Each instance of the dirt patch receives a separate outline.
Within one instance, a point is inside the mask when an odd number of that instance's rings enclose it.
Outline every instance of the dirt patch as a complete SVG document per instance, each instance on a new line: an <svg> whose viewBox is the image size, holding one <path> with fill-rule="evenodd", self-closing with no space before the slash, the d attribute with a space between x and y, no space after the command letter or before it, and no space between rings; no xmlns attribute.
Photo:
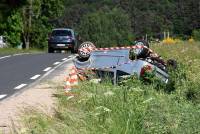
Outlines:
<svg viewBox="0 0 200 134"><path fill-rule="evenodd" d="M53 112L54 106L56 102L55 100L56 98L52 96L55 92L57 87L64 84L64 81L69 69L72 65L72 63L69 64L65 65L58 71L54 72L53 72L51 77L47 79L42 81L36 85L28 89L24 90L21 94L13 96L1 102L0 103L0 133L11 133L10 129L13 129L13 125L18 126L16 127L20 126L20 119L19 117L24 109L30 108L30 107L41 111L47 114L53 114Z"/></svg>

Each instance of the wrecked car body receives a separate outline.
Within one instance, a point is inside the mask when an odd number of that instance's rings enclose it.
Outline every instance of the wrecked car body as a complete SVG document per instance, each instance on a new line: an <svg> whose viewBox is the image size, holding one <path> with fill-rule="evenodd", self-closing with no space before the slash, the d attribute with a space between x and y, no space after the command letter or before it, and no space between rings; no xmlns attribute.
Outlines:
<svg viewBox="0 0 200 134"><path fill-rule="evenodd" d="M156 77L165 83L168 83L169 79L169 75L167 69L167 64L164 60L145 45L141 42L140 42L134 46L128 47L96 48L95 49L93 44L90 45L90 42L86 42L86 46L84 43L85 48L81 47L79 55L75 60L74 58L74 64L77 69L81 72L88 71L86 70L91 70L97 74L101 78L105 77L105 74L109 76L113 81L114 84L118 83L118 81L122 78L126 76L130 76L135 75L139 78L144 77L146 72L153 72ZM83 56L80 54L84 54Z"/></svg>

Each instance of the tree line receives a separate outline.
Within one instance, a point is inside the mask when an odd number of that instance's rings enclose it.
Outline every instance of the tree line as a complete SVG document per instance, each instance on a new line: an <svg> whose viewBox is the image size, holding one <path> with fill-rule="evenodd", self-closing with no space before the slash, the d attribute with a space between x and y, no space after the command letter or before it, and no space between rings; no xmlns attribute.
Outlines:
<svg viewBox="0 0 200 134"><path fill-rule="evenodd" d="M147 35L153 38L162 38L163 32L165 31L169 31L171 35L177 38L186 39L192 36L197 40L200 40L200 0L100 0L102 1L96 0L3 0L0 4L0 35L6 35L8 41L13 48L22 43L27 46L40 48L43 49L47 46L47 36L51 29L57 27L69 27L74 29L82 38L82 40L89 40L102 47L114 45L119 45L131 43L136 38Z"/></svg>

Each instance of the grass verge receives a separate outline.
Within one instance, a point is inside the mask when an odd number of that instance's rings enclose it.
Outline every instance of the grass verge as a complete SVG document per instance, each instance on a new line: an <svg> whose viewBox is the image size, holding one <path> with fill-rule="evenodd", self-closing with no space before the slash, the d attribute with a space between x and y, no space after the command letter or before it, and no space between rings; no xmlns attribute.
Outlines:
<svg viewBox="0 0 200 134"><path fill-rule="evenodd" d="M12 54L25 53L33 53L44 52L42 50L36 49L32 49L32 48L28 50L22 50L24 49L20 50L22 49L10 48L0 48L0 55L7 55Z"/></svg>

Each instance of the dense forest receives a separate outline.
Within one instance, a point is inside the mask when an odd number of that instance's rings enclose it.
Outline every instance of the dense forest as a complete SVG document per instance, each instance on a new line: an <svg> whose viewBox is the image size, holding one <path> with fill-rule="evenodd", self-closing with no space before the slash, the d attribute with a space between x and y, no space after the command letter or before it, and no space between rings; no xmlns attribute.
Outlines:
<svg viewBox="0 0 200 134"><path fill-rule="evenodd" d="M196 40L200 40L200 0L1 0L0 7L0 35L6 36L8 41L13 48L22 43L27 45L26 46L41 48L45 48L47 44L47 37L52 28L59 27L69 27L74 29L81 36L83 40L89 40L102 47L112 45L117 45L126 44L138 37L141 37L147 35L153 38L162 38L163 31L169 31L172 36L177 38L184 39L190 38L192 35Z"/></svg>

